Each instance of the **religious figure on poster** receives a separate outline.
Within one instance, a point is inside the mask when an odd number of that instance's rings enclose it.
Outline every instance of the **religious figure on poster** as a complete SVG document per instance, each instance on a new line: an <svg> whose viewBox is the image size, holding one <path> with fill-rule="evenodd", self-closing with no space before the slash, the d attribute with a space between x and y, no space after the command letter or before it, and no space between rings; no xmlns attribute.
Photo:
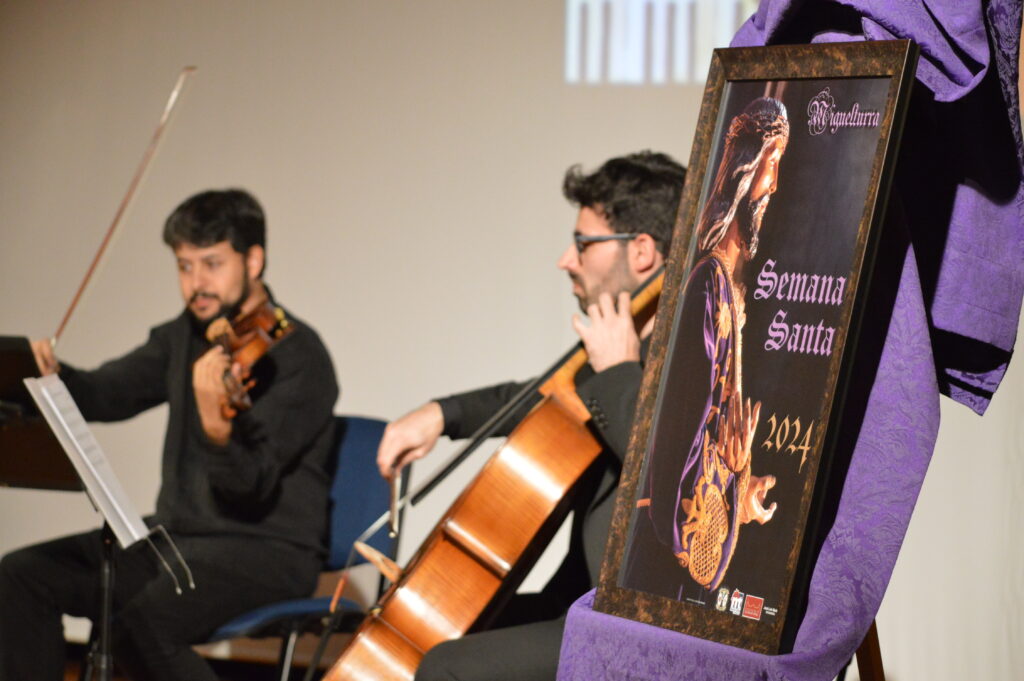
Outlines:
<svg viewBox="0 0 1024 681"><path fill-rule="evenodd" d="M749 522L768 523L777 508L776 502L765 508L766 495L776 482L775 477L751 475L751 451L762 405L744 396L742 377L742 333L746 317L743 268L757 253L762 220L778 181L778 166L788 144L789 126L785 106L775 98L763 97L753 101L731 121L725 137L722 158L697 226L697 258L684 290L672 359L665 365L672 381L685 375L689 397L679 401L681 414L668 407L664 416L682 424L680 433L694 433L685 458L678 456L678 449L663 441L654 448L644 485L648 494L638 502L640 516L648 515L654 535L696 583L708 590L717 588L724 578L737 544L739 527ZM706 399L692 399L693 384L708 386ZM666 592L664 584L654 591Z"/></svg>

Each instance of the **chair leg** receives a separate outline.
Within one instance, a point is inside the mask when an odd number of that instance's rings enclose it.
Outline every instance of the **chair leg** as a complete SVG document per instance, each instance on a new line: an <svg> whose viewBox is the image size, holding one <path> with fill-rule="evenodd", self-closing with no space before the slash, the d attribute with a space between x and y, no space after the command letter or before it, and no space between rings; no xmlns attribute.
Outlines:
<svg viewBox="0 0 1024 681"><path fill-rule="evenodd" d="M79 681L93 681L95 673L95 657L98 651L98 642L92 631L86 645L86 652L81 665L80 672Z"/></svg>
<svg viewBox="0 0 1024 681"><path fill-rule="evenodd" d="M289 681L296 643L300 632L296 629L292 629L287 638L283 640L279 659L280 673L280 681Z"/></svg>
<svg viewBox="0 0 1024 681"><path fill-rule="evenodd" d="M82 663L79 681L92 681L94 669L93 664L91 645L86 653Z"/></svg>

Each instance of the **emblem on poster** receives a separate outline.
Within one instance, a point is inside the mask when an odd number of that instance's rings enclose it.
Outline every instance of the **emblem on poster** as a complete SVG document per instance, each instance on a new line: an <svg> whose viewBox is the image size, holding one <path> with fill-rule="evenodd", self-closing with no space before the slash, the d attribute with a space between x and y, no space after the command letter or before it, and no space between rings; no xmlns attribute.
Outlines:
<svg viewBox="0 0 1024 681"><path fill-rule="evenodd" d="M716 609L721 612L725 611L728 605L729 599L729 593L728 589L723 587L719 589L716 604Z"/></svg>
<svg viewBox="0 0 1024 681"><path fill-rule="evenodd" d="M765 599L747 594L743 609L742 616L749 619L760 620Z"/></svg>
<svg viewBox="0 0 1024 681"><path fill-rule="evenodd" d="M737 589L732 592L729 610L734 615L739 615L741 612L744 594Z"/></svg>

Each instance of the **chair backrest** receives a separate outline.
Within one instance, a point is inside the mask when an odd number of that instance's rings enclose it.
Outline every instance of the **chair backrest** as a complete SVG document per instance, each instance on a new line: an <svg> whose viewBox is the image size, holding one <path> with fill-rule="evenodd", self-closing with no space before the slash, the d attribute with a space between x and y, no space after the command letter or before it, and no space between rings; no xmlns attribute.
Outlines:
<svg viewBox="0 0 1024 681"><path fill-rule="evenodd" d="M390 494L389 486L379 474L376 464L377 450L387 422L376 419L354 416L335 416L335 449L334 474L330 492L329 554L325 569L336 570L344 567L353 544L360 534L389 508ZM394 557L396 541L389 537L385 526L366 542L387 556ZM366 561L357 556L354 564Z"/></svg>

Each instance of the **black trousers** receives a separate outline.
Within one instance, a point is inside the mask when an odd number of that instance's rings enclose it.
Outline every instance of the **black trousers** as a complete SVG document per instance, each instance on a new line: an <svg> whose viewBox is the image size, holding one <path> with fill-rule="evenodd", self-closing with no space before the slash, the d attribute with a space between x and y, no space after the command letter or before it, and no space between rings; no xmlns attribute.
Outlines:
<svg viewBox="0 0 1024 681"><path fill-rule="evenodd" d="M124 551L116 548L112 642L115 664L136 681L217 681L208 664L189 647L203 641L221 624L246 611L274 601L305 596L312 592L322 563L314 551L303 550L283 542L237 536L174 537L195 578L196 588L176 595L173 582L144 541ZM61 614L86 617L96 622L100 613L102 542L100 530L29 546L8 554L0 562L0 681L62 681L65 663Z"/></svg>

